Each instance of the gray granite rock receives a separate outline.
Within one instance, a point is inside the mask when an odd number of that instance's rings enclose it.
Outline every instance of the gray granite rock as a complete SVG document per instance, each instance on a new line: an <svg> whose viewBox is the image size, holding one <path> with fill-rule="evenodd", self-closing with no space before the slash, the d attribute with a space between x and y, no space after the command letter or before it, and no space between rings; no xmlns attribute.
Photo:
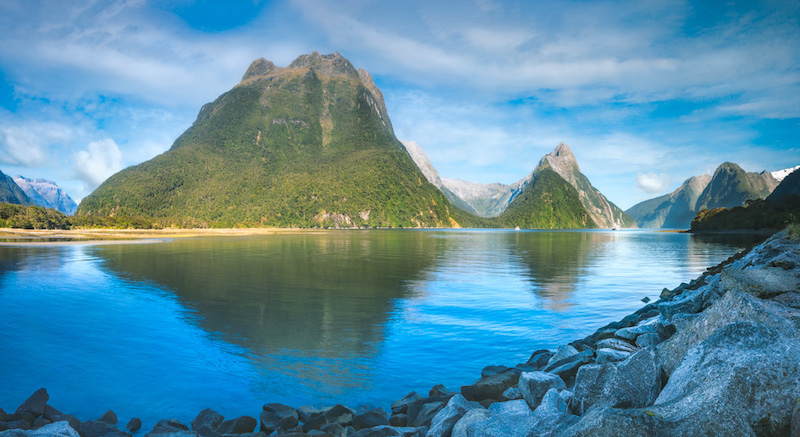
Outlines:
<svg viewBox="0 0 800 437"><path fill-rule="evenodd" d="M383 409L378 407L378 408L373 409L355 416L352 421L352 426L357 430L390 424L387 414Z"/></svg>
<svg viewBox="0 0 800 437"><path fill-rule="evenodd" d="M557 375L544 372L537 371L535 372L524 372L520 377L519 383L518 387L524 399L532 410L537 408L545 394L552 388L559 389L565 389L566 385L562 378Z"/></svg>
<svg viewBox="0 0 800 437"><path fill-rule="evenodd" d="M293 428L297 426L299 422L299 416L297 412L294 408L278 403L269 403L262 406L260 417L260 430L267 434L277 431L285 431Z"/></svg>
<svg viewBox="0 0 800 437"><path fill-rule="evenodd" d="M428 437L449 437L456 422L468 412L473 409L482 409L479 403L467 401L462 395L455 395L449 401L446 406L437 413L432 420L430 427L426 435Z"/></svg>
<svg viewBox="0 0 800 437"><path fill-rule="evenodd" d="M207 426L214 430L218 429L224 420L224 416L220 415L215 411L211 409L205 409L199 413L191 422L191 429L196 430L203 426Z"/></svg>
<svg viewBox="0 0 800 437"><path fill-rule="evenodd" d="M49 424L35 430L25 430L11 429L0 432L0 437L80 437L80 434L75 430L65 421L60 421Z"/></svg>
<svg viewBox="0 0 800 437"><path fill-rule="evenodd" d="M49 399L49 396L45 388L41 388L37 390L16 409L15 414L29 413L36 417L43 415L46 404Z"/></svg>

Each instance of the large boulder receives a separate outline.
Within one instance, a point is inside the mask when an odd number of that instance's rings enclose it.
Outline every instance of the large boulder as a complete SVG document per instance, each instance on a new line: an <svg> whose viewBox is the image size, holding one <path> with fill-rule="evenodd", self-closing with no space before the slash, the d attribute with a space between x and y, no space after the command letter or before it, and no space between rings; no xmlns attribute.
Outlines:
<svg viewBox="0 0 800 437"><path fill-rule="evenodd" d="M236 418L224 421L219 425L218 432L221 434L241 434L253 432L258 424L257 420L255 418L248 416L241 416Z"/></svg>
<svg viewBox="0 0 800 437"><path fill-rule="evenodd" d="M582 367L577 374L573 393L577 411L582 413L588 410L592 405L604 405L623 408L636 408L650 405L656 400L661 388L661 368L657 361L656 352L652 349L645 349L634 354L626 360L619 363L596 364Z"/></svg>
<svg viewBox="0 0 800 437"><path fill-rule="evenodd" d="M461 393L468 401L479 401L489 399L499 400L507 389L518 384L519 377L522 372L518 369L510 369L499 374L492 374L482 378L471 385L461 387Z"/></svg>
<svg viewBox="0 0 800 437"><path fill-rule="evenodd" d="M193 435L194 433L189 432L189 428L185 425L176 419L164 419L156 423L153 429L144 436L146 437L164 435ZM81 432L82 436L83 432Z"/></svg>
<svg viewBox="0 0 800 437"><path fill-rule="evenodd" d="M197 430L204 426L206 426L213 430L217 430L224 420L224 416L211 409L205 409L200 412L191 422L191 430Z"/></svg>
<svg viewBox="0 0 800 437"><path fill-rule="evenodd" d="M16 409L15 414L19 414L28 413L34 416L34 418L43 415L47 401L49 400L49 396L47 393L45 388L41 388L37 390Z"/></svg>
<svg viewBox="0 0 800 437"><path fill-rule="evenodd" d="M519 389L524 399L532 410L537 408L545 394L552 388L561 389L566 389L566 384L559 376L549 373L536 371L534 372L525 372L520 376L519 383Z"/></svg>
<svg viewBox="0 0 800 437"><path fill-rule="evenodd" d="M432 420L428 431L425 437L449 437L456 422L468 412L473 409L482 409L482 406L476 402L467 401L462 395L456 395L451 397L447 405L436 414Z"/></svg>
<svg viewBox="0 0 800 437"><path fill-rule="evenodd" d="M792 413L800 388L800 342L772 326L750 322L738 321L724 326L690 349L672 373L668 382L652 406L636 409L616 409L605 406L590 409L567 434L576 436L695 435L790 435Z"/></svg>
<svg viewBox="0 0 800 437"><path fill-rule="evenodd" d="M530 435L534 431L536 420L534 413L524 400L493 403L488 410L480 409L474 409L467 412L455 425L452 432L452 437L484 436L489 437L524 436Z"/></svg>
<svg viewBox="0 0 800 437"><path fill-rule="evenodd" d="M299 422L299 416L296 410L292 407L277 403L264 404L260 417L260 430L267 434L271 434L274 430L283 431L291 429L297 426Z"/></svg>
<svg viewBox="0 0 800 437"><path fill-rule="evenodd" d="M357 430L390 424L387 414L382 408L378 407L355 416L352 421L352 426Z"/></svg>
<svg viewBox="0 0 800 437"><path fill-rule="evenodd" d="M12 429L0 432L0 437L80 437L80 434L75 430L66 421L61 421L49 424L35 430L24 430Z"/></svg>
<svg viewBox="0 0 800 437"><path fill-rule="evenodd" d="M550 362L541 370L543 371L555 374L562 378L566 383L570 383L581 366L594 362L594 352L590 349L588 349L560 360Z"/></svg>

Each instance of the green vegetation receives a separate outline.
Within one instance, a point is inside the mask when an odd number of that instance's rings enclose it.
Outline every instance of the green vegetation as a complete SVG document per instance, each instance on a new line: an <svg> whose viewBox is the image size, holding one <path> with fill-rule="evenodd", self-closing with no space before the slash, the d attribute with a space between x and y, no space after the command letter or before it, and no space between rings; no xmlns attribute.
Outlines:
<svg viewBox="0 0 800 437"><path fill-rule="evenodd" d="M715 208L711 210L702 209L692 221L691 231L725 230L740 229L782 229L789 224L796 223L800 217L800 196L791 195L778 202L757 199L748 201L744 207L724 208Z"/></svg>
<svg viewBox="0 0 800 437"><path fill-rule="evenodd" d="M16 184L12 178L0 171L0 202L6 202L16 204L27 205L31 203L30 200L21 188Z"/></svg>
<svg viewBox="0 0 800 437"><path fill-rule="evenodd" d="M545 168L537 173L533 183L526 187L524 191L518 195L501 215L493 219L486 219L489 224L494 224L500 227L510 227L519 226L520 228L537 229L593 228L597 227L582 204L577 190L553 170L549 168Z"/></svg>
<svg viewBox="0 0 800 437"><path fill-rule="evenodd" d="M451 227L451 218L471 222L470 216L457 213L441 192L428 182L393 135L372 94L354 71L317 75L318 68L304 68L282 70L242 83L203 108L193 126L180 136L169 151L147 162L124 170L111 177L82 202L76 214L82 217L143 216L165 225L179 225L185 222L204 227Z"/></svg>
<svg viewBox="0 0 800 437"><path fill-rule="evenodd" d="M703 208L711 210L721 207L730 207L744 205L746 201L766 198L779 183L767 173L748 173L734 163L726 162L718 167L709 183L697 199L695 210L700 212Z"/></svg>
<svg viewBox="0 0 800 437"><path fill-rule="evenodd" d="M69 229L71 225L69 218L62 213L56 210L37 206L27 206L9 203L0 203L0 227L9 228L34 229Z"/></svg>

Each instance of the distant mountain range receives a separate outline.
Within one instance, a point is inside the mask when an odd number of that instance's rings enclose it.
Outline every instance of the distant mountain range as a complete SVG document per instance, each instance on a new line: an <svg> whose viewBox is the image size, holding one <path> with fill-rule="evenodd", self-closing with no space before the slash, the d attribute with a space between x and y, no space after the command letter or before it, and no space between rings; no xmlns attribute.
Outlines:
<svg viewBox="0 0 800 437"><path fill-rule="evenodd" d="M455 179L441 178L421 150L411 151L420 147L413 142L404 142L411 156L423 171L432 183L440 187L454 204L466 203L471 211L483 217L500 217L526 188L535 181L539 173L545 169L550 169L575 189L580 203L585 209L594 225L603 228L635 227L634 220L610 201L591 184L586 176L581 173L576 157L568 146L562 143L557 146L554 151L544 156L530 174L512 185L498 183L482 184ZM456 197L455 202L451 197Z"/></svg>
<svg viewBox="0 0 800 437"><path fill-rule="evenodd" d="M57 210L67 215L73 215L78 206L71 197L54 182L44 179L30 179L18 175L13 177L13 181L18 185L29 199L32 204Z"/></svg>
<svg viewBox="0 0 800 437"><path fill-rule="evenodd" d="M13 204L30 205L31 200L25 193L14 181L12 178L0 171L0 202L13 203Z"/></svg>
<svg viewBox="0 0 800 437"><path fill-rule="evenodd" d="M782 179L800 166L774 172L746 172L735 163L725 162L716 169L713 176L703 175L689 178L676 190L669 194L650 199L635 205L626 211L631 216L635 219L638 226L644 228L689 228L692 220L700 210L722 207L729 208L743 205L749 200L766 198L778 185Z"/></svg>

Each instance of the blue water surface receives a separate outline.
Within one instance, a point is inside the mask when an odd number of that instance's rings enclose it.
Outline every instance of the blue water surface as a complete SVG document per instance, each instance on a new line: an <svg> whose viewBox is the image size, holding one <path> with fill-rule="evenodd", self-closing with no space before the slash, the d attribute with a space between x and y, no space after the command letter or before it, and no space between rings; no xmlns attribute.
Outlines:
<svg viewBox="0 0 800 437"><path fill-rule="evenodd" d="M11 411L38 387L47 387L52 405L83 420L95 419L111 408L124 424L132 417L141 417L146 432L159 419L173 417L187 423L202 409L211 408L230 418L242 415L258 416L262 403L368 406L384 407L412 390L425 393L438 382L453 390L477 380L484 365L524 363L532 351L559 345L587 335L643 306L642 297L657 299L662 288L686 282L759 238L745 235L695 236L690 234L635 231L542 232L538 231L372 231L287 232L268 236L181 239L153 244L131 244L0 247L0 407Z"/></svg>

